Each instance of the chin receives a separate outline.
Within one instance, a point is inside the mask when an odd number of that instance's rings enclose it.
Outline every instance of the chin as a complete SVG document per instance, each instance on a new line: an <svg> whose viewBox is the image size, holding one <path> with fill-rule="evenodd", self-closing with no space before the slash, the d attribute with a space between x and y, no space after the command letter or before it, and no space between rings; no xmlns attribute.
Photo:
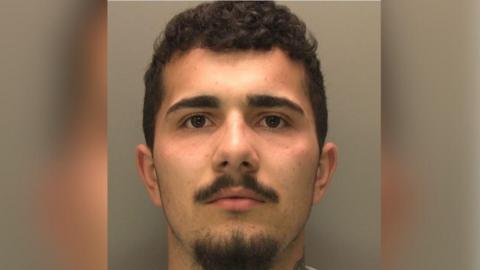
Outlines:
<svg viewBox="0 0 480 270"><path fill-rule="evenodd" d="M223 232L212 231L201 238L195 240L193 247L196 262L204 269L223 269L227 270L238 269L270 269L278 251L279 247L279 242L271 235L259 232L246 232L244 226L237 227L221 231Z"/></svg>
<svg viewBox="0 0 480 270"><path fill-rule="evenodd" d="M241 236L242 239L248 241L260 238L278 239L278 237L275 237L274 233L259 225L246 223L239 224L238 223L232 223L220 225L214 228L210 228L202 234L203 238L209 238L216 242L227 242L237 237Z"/></svg>

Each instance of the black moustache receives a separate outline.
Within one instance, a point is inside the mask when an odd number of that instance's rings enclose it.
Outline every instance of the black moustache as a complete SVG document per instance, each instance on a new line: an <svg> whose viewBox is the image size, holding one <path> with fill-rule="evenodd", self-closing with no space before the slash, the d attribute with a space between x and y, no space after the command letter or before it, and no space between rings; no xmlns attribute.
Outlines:
<svg viewBox="0 0 480 270"><path fill-rule="evenodd" d="M227 188L240 187L253 191L260 195L268 201L275 203L278 203L279 199L277 192L270 188L265 186L258 182L256 178L250 175L243 175L240 179L240 181L237 181L232 177L228 175L222 175L215 179L213 184L196 192L194 196L194 201L200 203L205 203L211 199L215 194L223 189Z"/></svg>

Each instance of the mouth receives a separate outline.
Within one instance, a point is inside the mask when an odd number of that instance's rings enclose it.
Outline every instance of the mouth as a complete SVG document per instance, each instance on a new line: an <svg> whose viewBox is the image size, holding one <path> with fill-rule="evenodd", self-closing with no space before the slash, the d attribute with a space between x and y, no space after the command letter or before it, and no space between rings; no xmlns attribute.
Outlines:
<svg viewBox="0 0 480 270"><path fill-rule="evenodd" d="M220 208L224 210L236 212L241 212L250 210L266 203L265 199L260 196L254 192L249 190L241 189L229 189L227 190L222 190L215 196L210 200L206 203L209 205Z"/></svg>

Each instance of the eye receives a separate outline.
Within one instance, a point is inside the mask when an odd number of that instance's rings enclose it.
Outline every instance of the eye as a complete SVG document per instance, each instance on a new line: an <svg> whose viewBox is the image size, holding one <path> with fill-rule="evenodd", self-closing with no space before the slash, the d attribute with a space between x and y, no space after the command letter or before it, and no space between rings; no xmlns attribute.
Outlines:
<svg viewBox="0 0 480 270"><path fill-rule="evenodd" d="M185 120L182 125L183 126L187 128L195 129L204 128L209 126L212 124L211 122L206 116L202 115L193 115Z"/></svg>
<svg viewBox="0 0 480 270"><path fill-rule="evenodd" d="M285 126L286 126L286 121L281 117L274 115L270 115L263 118L260 123L261 126L269 128L281 128Z"/></svg>

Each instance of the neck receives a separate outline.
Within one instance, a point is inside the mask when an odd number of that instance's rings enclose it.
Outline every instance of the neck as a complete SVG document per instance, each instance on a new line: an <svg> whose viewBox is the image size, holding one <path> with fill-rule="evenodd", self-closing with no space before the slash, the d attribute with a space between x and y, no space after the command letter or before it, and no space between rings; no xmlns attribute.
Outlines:
<svg viewBox="0 0 480 270"><path fill-rule="evenodd" d="M302 231L293 241L288 244L286 248L280 251L274 264L273 270L296 270L305 269L304 258L304 231Z"/></svg>
<svg viewBox="0 0 480 270"><path fill-rule="evenodd" d="M271 270L306 270L304 260L304 230L298 236L283 249L279 251L279 252ZM193 253L190 248L182 244L174 235L171 229L168 227L168 270L203 270L200 266L196 264L193 255Z"/></svg>

